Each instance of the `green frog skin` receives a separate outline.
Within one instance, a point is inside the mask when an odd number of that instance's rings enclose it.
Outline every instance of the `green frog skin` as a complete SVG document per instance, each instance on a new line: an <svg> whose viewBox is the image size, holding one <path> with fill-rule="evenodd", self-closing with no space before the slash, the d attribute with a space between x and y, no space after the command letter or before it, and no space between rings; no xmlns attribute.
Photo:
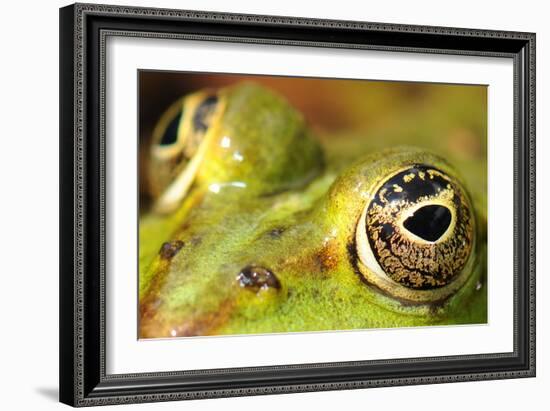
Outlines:
<svg viewBox="0 0 550 411"><path fill-rule="evenodd" d="M218 90L205 90L182 98L165 113L154 130L149 165L149 186L155 200L151 210L140 216L139 336L147 338L319 331L478 323L486 323L485 200L477 187L473 198L465 183L448 161L432 153L412 147L396 147L373 151L364 143L364 154L358 156L357 149L345 150L335 142L324 144L311 134L301 114L279 95L250 82Z"/></svg>

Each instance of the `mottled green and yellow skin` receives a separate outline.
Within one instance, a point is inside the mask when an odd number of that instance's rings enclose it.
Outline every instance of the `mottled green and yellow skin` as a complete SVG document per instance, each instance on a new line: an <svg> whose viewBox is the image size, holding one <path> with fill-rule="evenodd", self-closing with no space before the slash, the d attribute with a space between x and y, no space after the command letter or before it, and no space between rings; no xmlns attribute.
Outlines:
<svg viewBox="0 0 550 411"><path fill-rule="evenodd" d="M475 175L463 181L448 161L426 151L408 146L375 151L364 142L359 146L352 144L347 148L337 141L321 142L311 135L302 116L281 97L254 84L240 84L218 92L218 111L209 118L210 123L198 149L204 153L181 200L145 214L140 218L140 313L139 332L140 338L356 329L474 323L486 323L485 200L482 187L470 188L467 183L476 184ZM358 222L380 183L399 170L415 164L426 164L444 172L468 191L475 208L475 240L461 285L449 295L441 294L428 301L394 295L373 285L365 274L368 269L358 256L356 235ZM272 273L276 281L255 287L245 287L240 273L248 267L258 267ZM199 101L205 95L198 93L188 101Z"/></svg>

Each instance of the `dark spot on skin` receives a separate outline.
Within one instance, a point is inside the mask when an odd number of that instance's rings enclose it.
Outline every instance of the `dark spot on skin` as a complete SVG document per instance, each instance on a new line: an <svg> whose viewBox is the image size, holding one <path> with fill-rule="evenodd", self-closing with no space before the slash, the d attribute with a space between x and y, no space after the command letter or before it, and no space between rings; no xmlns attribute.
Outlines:
<svg viewBox="0 0 550 411"><path fill-rule="evenodd" d="M274 228L268 232L269 237L276 239L280 237L283 233L285 230L285 228L281 227L278 227Z"/></svg>
<svg viewBox="0 0 550 411"><path fill-rule="evenodd" d="M191 238L191 245L194 246L200 245L202 242L202 237L198 236L195 236Z"/></svg>
<svg viewBox="0 0 550 411"><path fill-rule="evenodd" d="M236 279L241 287L257 291L270 288L281 289L281 284L277 277L269 270L260 266L250 265L242 269Z"/></svg>
<svg viewBox="0 0 550 411"><path fill-rule="evenodd" d="M164 259L170 259L174 257L185 244L183 241L179 240L174 240L176 241L166 242L161 246L159 253L160 257Z"/></svg>
<svg viewBox="0 0 550 411"><path fill-rule="evenodd" d="M318 301L320 297L320 295L319 290L315 289L313 289L312 292L312 296L314 300Z"/></svg>

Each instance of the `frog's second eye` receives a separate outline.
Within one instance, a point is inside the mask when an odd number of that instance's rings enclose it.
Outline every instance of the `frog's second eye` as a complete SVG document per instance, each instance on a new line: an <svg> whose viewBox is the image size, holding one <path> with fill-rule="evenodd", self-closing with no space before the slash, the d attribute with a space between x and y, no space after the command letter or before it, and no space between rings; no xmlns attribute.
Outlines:
<svg viewBox="0 0 550 411"><path fill-rule="evenodd" d="M387 178L379 184L372 199L363 212L356 231L357 252L360 258L360 269L365 279L395 297L421 302L432 302L449 296L463 284L468 275L466 268L474 245L474 218L468 197L458 181L438 169L425 165L414 165Z"/></svg>
<svg viewBox="0 0 550 411"><path fill-rule="evenodd" d="M180 100L167 110L159 122L154 132L153 139L153 156L165 160L170 161L177 157L181 160L189 160L196 152L214 118L218 104L218 97L215 95L199 96L193 96Z"/></svg>
<svg viewBox="0 0 550 411"><path fill-rule="evenodd" d="M162 116L153 132L153 141L151 149L151 160L149 168L149 179L151 187L151 194L158 199L156 203L156 210L166 212L174 209L185 195L195 177L203 153L199 153L199 148L204 141L209 130L219 112L219 97L215 94L206 92L200 92L183 98L174 103Z"/></svg>

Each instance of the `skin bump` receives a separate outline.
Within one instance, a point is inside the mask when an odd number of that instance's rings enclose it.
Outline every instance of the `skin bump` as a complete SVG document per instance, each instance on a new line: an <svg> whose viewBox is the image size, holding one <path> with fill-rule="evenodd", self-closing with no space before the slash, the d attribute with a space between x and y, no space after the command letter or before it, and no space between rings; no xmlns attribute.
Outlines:
<svg viewBox="0 0 550 411"><path fill-rule="evenodd" d="M268 269L259 266L251 265L242 269L236 279L241 287L257 291L261 289L267 289L269 288L280 289L281 285L279 279L275 275L275 274Z"/></svg>
<svg viewBox="0 0 550 411"><path fill-rule="evenodd" d="M160 249L159 254L161 258L166 260L171 259L178 253L185 244L183 241L179 240L174 240L176 241L167 242L163 243L163 244Z"/></svg>

